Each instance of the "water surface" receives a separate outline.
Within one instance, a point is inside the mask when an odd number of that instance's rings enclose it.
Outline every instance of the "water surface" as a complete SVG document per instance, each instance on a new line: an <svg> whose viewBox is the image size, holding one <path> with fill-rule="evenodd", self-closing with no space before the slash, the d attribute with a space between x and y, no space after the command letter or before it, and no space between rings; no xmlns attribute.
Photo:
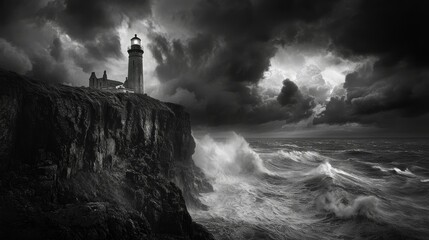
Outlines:
<svg viewBox="0 0 429 240"><path fill-rule="evenodd" d="M429 139L246 139L232 133L229 138L216 140L206 136L197 140L197 147L194 159L197 165L201 167L212 183L215 191L201 196L202 202L210 207L208 211L190 210L192 217L211 231L217 239L429 239Z"/></svg>

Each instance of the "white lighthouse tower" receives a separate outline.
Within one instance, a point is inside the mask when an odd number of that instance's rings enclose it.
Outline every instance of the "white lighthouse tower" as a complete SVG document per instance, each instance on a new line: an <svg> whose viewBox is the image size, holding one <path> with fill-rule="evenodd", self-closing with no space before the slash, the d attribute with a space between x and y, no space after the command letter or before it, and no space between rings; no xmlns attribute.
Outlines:
<svg viewBox="0 0 429 240"><path fill-rule="evenodd" d="M144 52L141 46L141 39L137 37L136 33L135 36L131 40L131 46L128 50L129 56L128 71L128 75L127 79L124 84L125 87L132 90L136 93L144 94L143 69L143 54Z"/></svg>

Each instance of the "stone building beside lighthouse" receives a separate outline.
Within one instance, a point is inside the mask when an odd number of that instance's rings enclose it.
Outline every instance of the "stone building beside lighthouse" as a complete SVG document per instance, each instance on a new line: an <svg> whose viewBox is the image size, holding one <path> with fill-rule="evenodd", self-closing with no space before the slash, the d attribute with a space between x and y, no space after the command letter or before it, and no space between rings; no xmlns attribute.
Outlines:
<svg viewBox="0 0 429 240"><path fill-rule="evenodd" d="M103 90L107 91L118 92L130 92L144 94L143 69L143 54L144 52L141 45L141 39L137 37L137 33L131 40L131 45L128 49L129 58L128 65L128 77L126 78L124 83L114 80L108 79L106 71L104 71L102 78L97 78L94 71L91 74L89 80L89 87Z"/></svg>

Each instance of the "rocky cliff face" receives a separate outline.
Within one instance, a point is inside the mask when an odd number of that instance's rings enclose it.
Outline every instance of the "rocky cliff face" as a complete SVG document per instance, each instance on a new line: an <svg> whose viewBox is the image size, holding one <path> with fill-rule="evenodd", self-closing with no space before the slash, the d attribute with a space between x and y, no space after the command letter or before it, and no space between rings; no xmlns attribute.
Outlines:
<svg viewBox="0 0 429 240"><path fill-rule="evenodd" d="M211 186L205 181L202 173L194 164L191 157L195 146L191 133L189 115L178 105L163 103L144 95L134 94L111 93L85 88L78 88L56 85L49 85L34 81L10 72L0 71L0 238L25 239L212 239L211 235L202 227L192 221L185 204L197 207L203 207L195 197L198 192L211 190Z"/></svg>

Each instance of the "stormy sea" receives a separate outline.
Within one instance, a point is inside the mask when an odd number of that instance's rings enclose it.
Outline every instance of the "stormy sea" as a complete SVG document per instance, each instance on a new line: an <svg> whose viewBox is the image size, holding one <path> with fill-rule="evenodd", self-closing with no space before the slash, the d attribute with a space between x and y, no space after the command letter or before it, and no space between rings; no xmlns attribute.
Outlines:
<svg viewBox="0 0 429 240"><path fill-rule="evenodd" d="M192 217L211 231L217 239L429 239L429 139L246 139L233 133L228 138L216 139L206 136L196 139L197 146L194 158L197 165L202 168L214 187L214 192L202 194L200 200L209 207L207 211L190 209Z"/></svg>

